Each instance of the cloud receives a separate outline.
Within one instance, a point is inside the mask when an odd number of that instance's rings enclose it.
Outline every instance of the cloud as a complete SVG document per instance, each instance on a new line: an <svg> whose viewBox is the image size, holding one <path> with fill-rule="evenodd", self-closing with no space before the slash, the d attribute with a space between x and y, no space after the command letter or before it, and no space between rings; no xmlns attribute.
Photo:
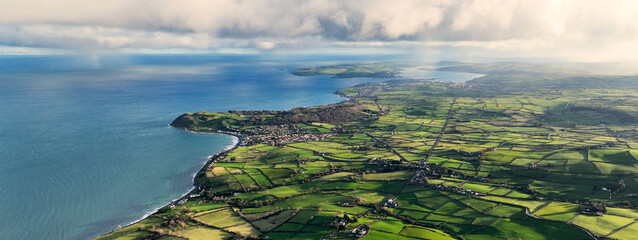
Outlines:
<svg viewBox="0 0 638 240"><path fill-rule="evenodd" d="M354 0L348 1L326 0L274 0L270 1L248 0L111 0L107 1L87 0L0 0L0 45L24 47L42 47L68 49L105 49L138 48L154 49L175 48L209 49L220 48L248 48L265 49L297 47L310 44L323 46L340 45L368 45L378 42L385 42L389 45L404 46L409 42L428 47L436 45L456 46L461 45L507 51L519 48L524 51L570 54L607 55L619 57L638 54L631 43L638 39L638 2L631 0L596 1L592 0L435 0L428 1L412 0Z"/></svg>
<svg viewBox="0 0 638 240"><path fill-rule="evenodd" d="M257 48L266 50L268 49L272 49L277 45L273 42L267 41L259 41L261 42L257 42L255 45Z"/></svg>

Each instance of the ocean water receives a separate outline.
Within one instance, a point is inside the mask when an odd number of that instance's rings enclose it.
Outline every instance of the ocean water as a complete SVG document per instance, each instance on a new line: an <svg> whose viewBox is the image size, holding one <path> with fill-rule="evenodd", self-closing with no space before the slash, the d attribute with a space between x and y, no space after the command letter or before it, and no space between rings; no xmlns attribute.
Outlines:
<svg viewBox="0 0 638 240"><path fill-rule="evenodd" d="M0 239L89 239L114 230L117 225L125 225L134 221L188 192L192 187L192 178L209 156L233 145L236 139L227 135L190 133L167 126L174 118L185 112L272 109L281 110L295 107L334 103L342 100L334 91L361 83L381 80L365 79L336 79L325 76L300 77L289 74L294 68L341 63L397 60L406 59L401 56L370 56L240 55L113 55L105 56L0 56L0 184ZM449 81L467 80L477 76L459 73L428 71L423 78L442 78ZM420 72L415 70L409 72L410 77L419 77Z"/></svg>

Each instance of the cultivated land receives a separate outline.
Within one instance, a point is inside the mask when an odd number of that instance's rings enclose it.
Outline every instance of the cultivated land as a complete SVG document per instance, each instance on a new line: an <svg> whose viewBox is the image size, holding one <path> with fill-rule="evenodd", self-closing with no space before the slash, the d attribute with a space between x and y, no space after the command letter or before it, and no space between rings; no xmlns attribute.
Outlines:
<svg viewBox="0 0 638 240"><path fill-rule="evenodd" d="M392 78L400 76L400 68L419 66L413 63L371 63L369 64L353 64L317 67L298 69L293 71L293 74L301 76L324 75L332 75L337 78L367 77L374 78Z"/></svg>
<svg viewBox="0 0 638 240"><path fill-rule="evenodd" d="M431 81L397 80L381 83L359 85L338 92L351 99L337 104L281 111L238 111L218 113L199 112L182 115L171 125L196 131L233 133L243 138L239 148L217 155L196 177L197 190L190 196L135 224L97 239L205 239L228 238L313 239L593 239L631 239L638 234L638 155L638 78L622 76L597 76L567 68L550 68L542 65L478 64L452 67L445 70L482 73L487 75L461 85ZM347 67L332 66L318 69L339 69Z"/></svg>

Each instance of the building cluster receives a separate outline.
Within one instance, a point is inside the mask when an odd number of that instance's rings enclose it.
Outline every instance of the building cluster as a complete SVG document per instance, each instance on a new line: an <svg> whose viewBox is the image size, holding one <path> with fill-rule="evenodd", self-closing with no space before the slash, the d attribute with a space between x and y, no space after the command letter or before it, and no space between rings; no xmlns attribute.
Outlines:
<svg viewBox="0 0 638 240"><path fill-rule="evenodd" d="M389 159L376 158L372 158L368 163L370 165L376 165L385 167L389 167L394 165L398 165L401 164L401 161L397 160Z"/></svg>
<svg viewBox="0 0 638 240"><path fill-rule="evenodd" d="M370 146L366 145L362 146L357 146L352 150L355 151L367 151L372 150L374 149Z"/></svg>
<svg viewBox="0 0 638 240"><path fill-rule="evenodd" d="M302 134L284 134L280 135L276 132L272 134L262 135L255 135L245 136L243 140L244 145L249 145L247 146L258 144L265 144L273 146L278 146L283 145L289 142L305 142L320 141L328 137L334 136L334 133L330 133L310 134L306 133Z"/></svg>
<svg viewBox="0 0 638 240"><path fill-rule="evenodd" d="M455 174L460 174L444 167L441 167L436 164L428 164L423 166L421 171L417 172L411 181L411 182L416 183L427 183L427 179L439 179L443 176L447 176L451 178L455 178ZM461 174L457 176L459 176L463 179L473 182L490 182L490 179L485 177L468 175Z"/></svg>
<svg viewBox="0 0 638 240"><path fill-rule="evenodd" d="M543 165L542 166L536 163L530 163L525 167L528 169L542 169L544 167L553 167L556 165L553 163L547 163Z"/></svg>
<svg viewBox="0 0 638 240"><path fill-rule="evenodd" d="M351 232L352 235L357 238L361 238L365 236L369 233L370 229L370 228L368 225L364 224L361 225L353 229Z"/></svg>
<svg viewBox="0 0 638 240"><path fill-rule="evenodd" d="M315 151L314 154L318 156L327 157L334 156L335 154L331 152L319 152Z"/></svg>
<svg viewBox="0 0 638 240"><path fill-rule="evenodd" d="M175 201L170 204L169 203L169 208L173 209L177 206L175 205L183 205L187 203L188 201L188 199L187 198L183 198L176 201Z"/></svg>
<svg viewBox="0 0 638 240"><path fill-rule="evenodd" d="M353 218L346 214L343 214L343 216L336 216L333 222L329 224L330 226L337 227L340 229L345 229L345 226L351 223L357 222L357 218Z"/></svg>
<svg viewBox="0 0 638 240"><path fill-rule="evenodd" d="M468 189L465 189L453 186L448 186L441 184L440 184L435 187L439 190L447 191L451 191L460 194L474 196L485 196L488 194L473 191Z"/></svg>
<svg viewBox="0 0 638 240"><path fill-rule="evenodd" d="M454 149L450 150L453 152L455 152L461 154L461 155L470 157L481 156L487 152L491 152L496 150L496 148L488 148L482 151L468 152L460 150Z"/></svg>
<svg viewBox="0 0 638 240"><path fill-rule="evenodd" d="M341 201L336 204L343 207L353 207L358 205L350 201Z"/></svg>
<svg viewBox="0 0 638 240"><path fill-rule="evenodd" d="M581 206L579 207L580 213L584 215L597 216L603 216L606 212L606 208L603 204L599 203L595 203L590 206Z"/></svg>
<svg viewBox="0 0 638 240"><path fill-rule="evenodd" d="M408 181L413 184L423 185L427 184L427 182L428 178L423 174L423 171L417 171L417 173Z"/></svg>
<svg viewBox="0 0 638 240"><path fill-rule="evenodd" d="M380 83L376 84L368 84L356 86L350 89L357 92L359 96L370 96L375 92L377 92L388 87L388 83Z"/></svg>
<svg viewBox="0 0 638 240"><path fill-rule="evenodd" d="M297 134L306 133L305 129L294 124L281 124L277 125L258 125L257 127L244 130L246 132L250 133L250 135L284 135Z"/></svg>
<svg viewBox="0 0 638 240"><path fill-rule="evenodd" d="M529 169L539 169L540 167L537 163L533 162L531 163L529 163L527 167Z"/></svg>
<svg viewBox="0 0 638 240"><path fill-rule="evenodd" d="M478 176L466 176L465 179L473 182L489 182L489 179L484 177Z"/></svg>
<svg viewBox="0 0 638 240"><path fill-rule="evenodd" d="M303 165L309 162L313 162L316 160L314 159L310 159L301 158L297 159L297 160L300 165Z"/></svg>
<svg viewBox="0 0 638 240"><path fill-rule="evenodd" d="M382 207L385 208L397 208L399 205L397 201L397 199L392 197L393 198L389 198L383 203Z"/></svg>
<svg viewBox="0 0 638 240"><path fill-rule="evenodd" d="M261 125L254 128L241 131L237 129L227 126L225 130L219 130L216 132L230 135L241 136L242 140L239 144L241 146L249 146L259 144L265 144L275 146L283 145L289 142L303 142L320 141L328 137L334 136L337 133L306 133L305 129L294 124L282 124L278 125Z"/></svg>
<svg viewBox="0 0 638 240"><path fill-rule="evenodd" d="M617 145L613 144L604 144L602 145L595 145L588 148L593 149L608 148L610 148L618 147Z"/></svg>

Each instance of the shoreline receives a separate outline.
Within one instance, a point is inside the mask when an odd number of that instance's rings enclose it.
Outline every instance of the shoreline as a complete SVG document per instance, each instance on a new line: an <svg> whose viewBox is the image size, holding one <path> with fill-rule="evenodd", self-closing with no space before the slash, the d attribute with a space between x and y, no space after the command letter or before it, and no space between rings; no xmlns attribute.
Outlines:
<svg viewBox="0 0 638 240"><path fill-rule="evenodd" d="M141 217L121 227L124 228L135 224L151 216L156 213L161 209L175 204L180 201L184 199L189 199L191 194L199 188L199 187L195 181L196 177L205 172L205 170L219 158L219 156L224 155L234 150L240 146L243 141L244 134L236 133L219 131L215 132L200 132L189 130L185 128L177 128L183 130L187 132L198 134L218 134L230 136L235 138L237 140L233 140L232 146L228 145L223 151L207 156L207 159L202 166L198 171L192 174L192 186L187 192L183 194L179 197L174 199L169 202L146 213ZM120 230L116 228L116 229L108 232L96 237L98 237ZM169 124L170 129L174 127Z"/></svg>
<svg viewBox="0 0 638 240"><path fill-rule="evenodd" d="M230 136L237 138L237 142L230 148L228 148L218 153L208 156L206 161L199 170L192 175L192 187L186 193L155 209L146 213L141 217L121 227L124 228L137 223L149 217L158 212L162 208L175 204L181 200L190 198L189 196L199 187L195 181L196 177L205 172L208 166L221 156L230 152L241 146L245 135L240 133L224 131L218 130L214 132L195 131L184 128L178 128L174 127L170 124L168 124L168 128L174 128L183 130L187 132L198 134L220 134ZM332 93L344 99L343 100L330 104L337 104L351 100L354 98L345 95L341 90L364 84L377 83L390 81L395 79L387 79L383 81L376 82L374 81L357 84L349 87L337 90ZM98 237L120 230L116 228L116 229L100 235Z"/></svg>
<svg viewBox="0 0 638 240"><path fill-rule="evenodd" d="M232 151L241 146L244 139L245 135L237 132L232 132L217 130L219 131L211 132L195 131L184 128L178 128L174 127L170 124L168 124L168 128L173 128L180 129L184 131L196 134L218 134L230 136L235 137L237 140L232 147L226 149L218 153L208 156L206 161L199 170L192 175L192 187L186 193L175 199L153 210L146 213L140 218L120 227L124 228L135 224L151 216L156 213L161 209L169 206L175 204L181 200L190 198L189 196L200 187L195 181L196 177L205 172L206 169L216 160L222 155L224 155ZM352 98L347 96L341 92L339 92L343 89L338 90L332 93L340 97L345 98L340 101L332 104L336 104L351 100ZM116 229L107 232L96 237L98 237L120 230L116 228Z"/></svg>
<svg viewBox="0 0 638 240"><path fill-rule="evenodd" d="M245 134L239 131L238 132L230 131L228 132L220 130L212 131L212 128L202 128L192 127L196 129L200 129L200 131L189 130L185 127L170 127L177 128L193 133L223 134L235 137L232 144L228 144L224 149L224 150L214 154L215 155L209 155L202 168L192 175L193 179L193 185L187 193L178 198L171 201L167 204L145 215L140 219L128 225L127 226L146 219L153 215L158 213L159 210L168 206L172 207L180 205L185 203L185 200L191 201L192 199L193 202L198 200L201 192L202 193L211 188L202 187L207 184L202 185L198 184L199 180L198 177L203 177L202 175L209 173L210 167L215 167L214 164L218 161L225 159L229 153L239 148L244 147L246 143L245 141L251 141L249 137L253 134ZM549 219L542 216L536 216L529 212L529 207L522 205L523 208L525 208L525 214L529 217L540 220L561 223L565 223L583 231L590 237L595 239L594 234L584 227L579 226L574 224L569 221L566 222L561 220L553 219ZM345 100L340 101L340 103L350 101L348 100L357 99L357 97L348 97L340 90L338 90L332 94L338 95ZM502 204L507 205L511 207L516 207L520 206L509 202L493 200L488 199L484 201L492 202L497 204ZM456 84L453 82L430 79L423 79L423 81L444 82L451 84ZM452 112L453 103L450 107L450 109L448 112L448 120ZM380 83L382 83L397 80L402 80L400 79L393 79L386 81ZM239 209L243 208L242 204L237 204ZM246 126L254 126L255 124L250 123ZM501 185L501 187L506 188L510 188L510 186L505 186ZM519 197L512 196L511 198L519 199ZM447 120L443 127L447 126ZM550 203L555 200L549 199ZM459 237L455 232L453 235ZM480 214L490 215L486 213L482 213ZM580 215L580 213L576 213L576 216ZM432 148L436 147L436 142L435 144ZM473 79L465 81L465 82L473 80ZM174 124L179 126L182 124ZM227 129L235 129L230 127ZM189 125L182 125L185 126L191 126ZM619 231L618 229L613 232ZM399 157L403 157L400 154ZM514 188L515 191L518 188ZM507 220L510 217L506 217ZM250 223L247 219L246 221ZM424 179L427 181L427 178ZM380 110L382 110L380 106Z"/></svg>
<svg viewBox="0 0 638 240"><path fill-rule="evenodd" d="M169 127L183 130L187 132L198 134L219 134L231 136L237 138L237 142L233 146L213 155L209 155L206 161L199 170L192 175L192 187L184 194L178 198L174 199L160 207L146 213L140 218L121 227L123 228L128 227L141 221L149 217L158 212L162 208L175 204L181 200L190 198L189 196L200 187L195 181L196 177L204 173L207 168L211 164L221 156L230 152L241 146L244 139L245 135L241 133L218 130L214 132L196 131L190 130L186 128L178 128L174 127L170 124L168 124ZM342 90L360 85L369 84L382 83L395 80L413 80L411 79L400 76L397 78L392 78L381 81L373 81L356 84L345 88L337 90L331 93L343 98L339 101L331 104L338 104L352 100L354 97L347 96L342 92ZM102 236L116 231L119 229L115 229L99 236ZM434 78L429 79L423 79L429 81L437 80ZM475 78L464 81L466 82L474 79Z"/></svg>

